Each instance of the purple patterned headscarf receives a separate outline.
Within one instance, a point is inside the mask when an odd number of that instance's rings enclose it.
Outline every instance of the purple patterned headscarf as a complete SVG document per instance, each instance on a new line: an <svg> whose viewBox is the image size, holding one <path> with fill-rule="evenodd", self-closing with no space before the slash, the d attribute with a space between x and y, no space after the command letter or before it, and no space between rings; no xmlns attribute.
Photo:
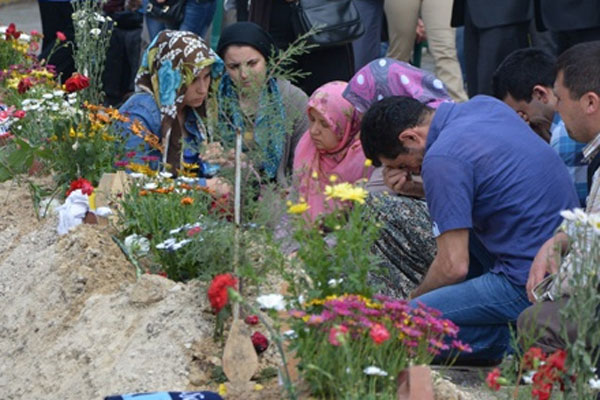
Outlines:
<svg viewBox="0 0 600 400"><path fill-rule="evenodd" d="M452 100L441 80L437 78L433 74L415 67L407 63L388 58L381 58L371 62L359 70L350 81L343 95L360 113L365 113L372 104L386 97L393 96L408 96L436 109L440 103Z"/></svg>

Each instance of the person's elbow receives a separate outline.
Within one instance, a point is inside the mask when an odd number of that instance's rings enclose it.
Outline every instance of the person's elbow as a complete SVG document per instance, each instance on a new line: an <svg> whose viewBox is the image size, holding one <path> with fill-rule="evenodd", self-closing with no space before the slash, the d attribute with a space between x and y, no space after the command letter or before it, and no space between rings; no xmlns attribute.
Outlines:
<svg viewBox="0 0 600 400"><path fill-rule="evenodd" d="M467 259L462 258L458 259L450 260L446 265L446 275L451 281L455 282L459 282L463 281L466 277L468 273L469 267L469 260Z"/></svg>

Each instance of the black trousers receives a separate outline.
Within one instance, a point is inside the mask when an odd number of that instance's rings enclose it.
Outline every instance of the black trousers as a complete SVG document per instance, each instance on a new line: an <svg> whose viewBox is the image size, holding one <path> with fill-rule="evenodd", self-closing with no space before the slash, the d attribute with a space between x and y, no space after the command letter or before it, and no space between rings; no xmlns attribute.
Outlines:
<svg viewBox="0 0 600 400"><path fill-rule="evenodd" d="M74 42L74 29L71 14L74 12L70 2L58 2L38 1L39 6L42 26L42 32L44 36L40 58L46 59L55 43L57 30L64 33L68 41ZM69 78L75 70L72 44L71 44L53 53L47 63L55 66L57 74L59 74L62 82Z"/></svg>
<svg viewBox="0 0 600 400"><path fill-rule="evenodd" d="M528 22L510 25L481 29L474 25L466 6L465 9L464 50L465 48L467 92L470 97L480 94L492 95L492 77L495 70L504 59L508 55L515 50L529 46L528 35Z"/></svg>
<svg viewBox="0 0 600 400"><path fill-rule="evenodd" d="M310 49L309 53L299 56L294 67L309 74L295 83L310 96L314 90L326 83L331 81L338 80L349 81L354 74L354 57L351 43L346 45ZM280 49L284 49L297 38L292 26L292 9L289 3L284 0L273 0L269 25L269 31Z"/></svg>
<svg viewBox="0 0 600 400"><path fill-rule="evenodd" d="M113 31L109 47L107 53L105 68L103 75L103 89L105 93L104 104L119 107L127 94L134 91L134 81L140 63L141 41L142 28L127 30L123 29L119 29L117 24Z"/></svg>

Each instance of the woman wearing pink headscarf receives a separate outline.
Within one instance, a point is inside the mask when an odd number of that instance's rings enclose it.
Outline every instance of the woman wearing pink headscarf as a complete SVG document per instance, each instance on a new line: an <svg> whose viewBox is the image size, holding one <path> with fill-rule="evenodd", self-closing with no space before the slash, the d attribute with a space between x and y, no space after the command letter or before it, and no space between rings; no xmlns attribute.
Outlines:
<svg viewBox="0 0 600 400"><path fill-rule="evenodd" d="M330 184L330 177L335 175L336 183L346 182L355 183L363 178L369 178L373 168L365 168L365 158L359 138L360 120L359 114L352 105L342 95L347 86L345 82L335 81L326 84L317 89L310 98L308 102L307 111L309 118L309 129L302 137L296 148L293 169L299 195L309 204L308 215L312 221L320 215L325 214L333 210L334 204L326 200L323 191L326 185Z"/></svg>

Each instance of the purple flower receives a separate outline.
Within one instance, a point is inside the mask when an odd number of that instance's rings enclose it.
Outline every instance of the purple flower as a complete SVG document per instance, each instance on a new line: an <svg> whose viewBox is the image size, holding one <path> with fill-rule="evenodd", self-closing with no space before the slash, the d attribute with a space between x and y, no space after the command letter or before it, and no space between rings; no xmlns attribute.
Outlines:
<svg viewBox="0 0 600 400"><path fill-rule="evenodd" d="M114 163L115 167L126 167L129 163L128 161L124 160L119 160L121 161L117 161Z"/></svg>

